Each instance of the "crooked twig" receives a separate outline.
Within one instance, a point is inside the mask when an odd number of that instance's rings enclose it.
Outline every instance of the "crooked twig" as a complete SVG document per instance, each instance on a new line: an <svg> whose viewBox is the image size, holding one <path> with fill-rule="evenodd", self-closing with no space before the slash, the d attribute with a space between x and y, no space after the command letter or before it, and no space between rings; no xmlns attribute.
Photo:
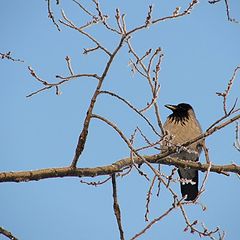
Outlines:
<svg viewBox="0 0 240 240"><path fill-rule="evenodd" d="M152 180L148 191L147 193L146 204L145 220L145 221L149 221L148 217L149 211L149 206L151 199L152 191L155 181L157 178L157 176L155 175Z"/></svg>
<svg viewBox="0 0 240 240"><path fill-rule="evenodd" d="M80 180L81 183L91 186L96 186L94 187L101 185L102 185L109 181L112 177L110 176L111 177L107 177L105 180L101 181L96 181L98 182L95 181L87 182L83 180Z"/></svg>
<svg viewBox="0 0 240 240"><path fill-rule="evenodd" d="M29 66L28 67L29 70L31 75L39 82L44 85L44 87L38 90L27 95L26 97L31 97L41 92L52 88L53 86L54 88L55 86L57 95L59 95L59 86L71 80L80 78L84 77L91 78L95 78L99 80L101 78L96 74L80 74L72 75L73 73L73 71L70 64L70 58L66 57L66 62L67 60L69 70L71 74L71 75L67 77L63 77L58 75L55 77L61 79L61 81L54 83L50 83L45 80L44 80L38 76L34 70Z"/></svg>
<svg viewBox="0 0 240 240"><path fill-rule="evenodd" d="M220 229L218 227L214 230L208 230L202 222L201 225L203 229L204 230L201 230L197 228L198 222L197 220L193 221L193 223L189 222L191 221L189 220L185 210L183 207L182 203L179 203L180 208L181 212L186 224L186 228L184 230L185 232L189 230L189 228L191 233L196 233L200 236L198 237L208 237L213 240L217 240L216 239L214 236L214 234L219 233L221 236L220 232ZM222 239L224 238L220 238L218 239Z"/></svg>

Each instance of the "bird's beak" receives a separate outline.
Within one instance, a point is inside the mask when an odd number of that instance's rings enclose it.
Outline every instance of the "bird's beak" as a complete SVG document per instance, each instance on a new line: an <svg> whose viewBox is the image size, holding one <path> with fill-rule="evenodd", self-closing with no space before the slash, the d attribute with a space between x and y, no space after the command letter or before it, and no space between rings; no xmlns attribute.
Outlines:
<svg viewBox="0 0 240 240"><path fill-rule="evenodd" d="M173 111L175 111L177 107L176 105L172 105L168 104L163 106L165 106L165 107Z"/></svg>

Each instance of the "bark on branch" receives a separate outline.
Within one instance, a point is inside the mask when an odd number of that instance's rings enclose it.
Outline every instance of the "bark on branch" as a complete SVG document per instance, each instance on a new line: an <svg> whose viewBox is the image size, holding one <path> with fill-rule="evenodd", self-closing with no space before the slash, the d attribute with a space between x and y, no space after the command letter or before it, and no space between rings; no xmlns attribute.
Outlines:
<svg viewBox="0 0 240 240"><path fill-rule="evenodd" d="M37 170L28 171L10 172L4 172L0 173L0 182L20 182L37 181L43 179L53 178L72 177L93 177L105 175L110 175L114 173L123 171L124 168L131 166L132 162L132 158L124 158L110 165L101 166L92 168L73 168L69 167L55 168L49 168ZM170 157L162 158L166 154L158 154L156 155L144 156L145 160L146 160L150 163L158 163L166 165L172 165L178 167L188 167L199 170L203 172L208 171L209 164L203 164L199 162L192 162L184 161ZM240 175L240 166L235 164L221 165L216 165L212 164L211 167L210 172L220 173L222 174L231 173L235 173ZM138 158L134 158L134 162L137 164L143 164L142 160Z"/></svg>

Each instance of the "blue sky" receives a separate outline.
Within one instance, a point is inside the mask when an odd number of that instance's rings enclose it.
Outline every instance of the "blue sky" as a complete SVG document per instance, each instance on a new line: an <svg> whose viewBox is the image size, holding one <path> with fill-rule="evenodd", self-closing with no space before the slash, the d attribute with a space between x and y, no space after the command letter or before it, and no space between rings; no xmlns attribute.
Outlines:
<svg viewBox="0 0 240 240"><path fill-rule="evenodd" d="M0 94L1 109L0 144L0 171L28 170L52 167L68 166L71 162L90 98L96 85L95 79L80 79L69 82L61 87L62 94L58 97L52 89L30 98L25 97L42 86L30 76L27 66L31 66L40 77L51 82L55 82L55 75L68 75L65 59L67 55L71 57L75 73L101 72L107 58L100 52L82 56L83 48L89 48L93 45L78 33L60 25L62 32L58 31L47 16L47 1L23 1L1 0L0 5L1 53L11 51L14 57L23 59L24 63L13 62L6 60L0 60L1 83ZM204 130L223 115L222 99L214 93L224 91L235 67L240 64L240 49L239 45L240 25L227 21L224 1L213 6L202 0L194 9L191 14L180 19L163 22L133 35L132 42L140 56L150 48L162 47L164 57L159 78L161 89L158 101L163 122L170 112L163 105L169 103L189 102L193 107ZM76 177L66 179L54 179L25 183L2 183L0 189L1 200L0 211L0 225L11 231L20 239L118 239L118 230L112 208L112 195L110 182L98 187L85 186ZM190 206L186 208L191 220L200 219L210 228L218 226L226 232L226 239L237 239L239 235L239 206L240 196L239 179L234 175L227 177L211 173L205 191L200 201L208 208L204 213L199 206ZM145 226L144 217L147 191L150 183L133 170L130 175L118 179L118 193L126 239L131 237ZM91 124L86 148L79 162L78 167L90 167L109 164L130 154L128 148L112 129L94 119ZM130 56L125 45L115 60L102 89L115 92L124 97L139 108L143 107L150 98L150 93L146 81L137 74L133 75L128 65ZM143 23L149 4L154 4L153 17L170 15L178 4L184 9L189 1L166 1L138 1L137 6L135 1L104 1L100 2L104 12L110 15L110 22L114 23L114 14L117 7L125 14L128 30ZM129 138L136 126L141 127L150 138L154 139L144 121L124 105L108 96L99 96L94 112L112 120ZM235 123L207 138L211 161L216 164L239 163L239 153L233 148ZM197 234L184 233L185 223L179 211L175 210L166 218L154 226L141 239L198 239ZM88 20L72 1L61 1L61 7L55 6L53 1L53 8L56 19L61 18L59 9L63 8L67 16L78 24L83 23ZM168 192L162 188L160 197L153 196L150 211L150 220L158 216L171 205L171 198ZM111 51L118 40L116 36L105 32L102 26L98 25L88 30ZM239 77L238 75L228 100L229 107L239 96ZM229 1L232 17L240 19L238 11L240 4L237 0ZM146 115L155 123L153 111ZM179 187L176 183L173 188L179 193ZM170 172L171 167L164 167L166 172ZM89 5L90 9L94 10L93 5ZM91 181L95 179L84 179Z"/></svg>

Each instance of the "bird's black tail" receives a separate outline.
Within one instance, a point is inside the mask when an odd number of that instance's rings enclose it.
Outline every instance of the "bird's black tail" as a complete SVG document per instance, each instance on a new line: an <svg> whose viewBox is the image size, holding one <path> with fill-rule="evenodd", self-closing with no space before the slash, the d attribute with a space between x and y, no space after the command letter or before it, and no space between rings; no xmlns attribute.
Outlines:
<svg viewBox="0 0 240 240"><path fill-rule="evenodd" d="M192 201L197 197L198 193L198 171L196 170L191 170L191 171L195 171L190 175L193 175L193 178L191 178L192 182L195 182L195 184L189 183L184 182L184 178L187 182L187 180L191 180L189 178L186 180L187 179L183 177L180 170L178 170L179 175L182 180L183 178L183 182L180 183L181 187L181 190L182 196L188 195L187 196L185 200L188 201ZM188 171L189 171L189 170L185 170Z"/></svg>

